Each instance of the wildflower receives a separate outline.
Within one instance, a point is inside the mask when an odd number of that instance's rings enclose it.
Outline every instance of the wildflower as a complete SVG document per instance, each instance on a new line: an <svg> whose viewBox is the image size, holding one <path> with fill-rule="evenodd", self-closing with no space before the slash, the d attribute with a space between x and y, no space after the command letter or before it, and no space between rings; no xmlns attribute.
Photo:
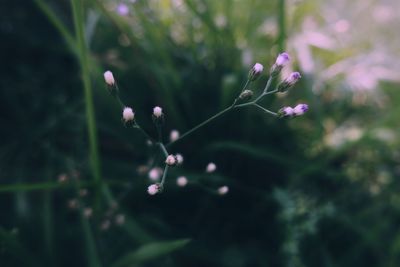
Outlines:
<svg viewBox="0 0 400 267"><path fill-rule="evenodd" d="M218 189L218 194L220 195L224 195L228 193L229 189L229 187L227 186L223 186L219 188Z"/></svg>
<svg viewBox="0 0 400 267"><path fill-rule="evenodd" d="M181 187L185 187L187 185L188 181L186 177L185 176L182 176L178 177L176 181L178 186Z"/></svg>
<svg viewBox="0 0 400 267"><path fill-rule="evenodd" d="M173 142L177 140L177 138L178 140L180 135L179 131L175 130L172 130L170 133L170 141Z"/></svg>
<svg viewBox="0 0 400 267"><path fill-rule="evenodd" d="M125 123L129 122L134 120L134 113L132 109L132 108L129 107L125 107L123 110L123 119Z"/></svg>
<svg viewBox="0 0 400 267"><path fill-rule="evenodd" d="M308 111L308 105L306 104L298 104L297 106L293 108L293 113L295 116L299 116L304 114L304 113Z"/></svg>
<svg viewBox="0 0 400 267"><path fill-rule="evenodd" d="M175 157L177 161L177 164L180 165L182 164L184 159L182 155L180 154L176 154Z"/></svg>
<svg viewBox="0 0 400 267"><path fill-rule="evenodd" d="M177 160L176 156L175 156L171 154L172 155L168 155L165 161L166 164L170 166L175 166L177 164Z"/></svg>
<svg viewBox="0 0 400 267"><path fill-rule="evenodd" d="M211 162L211 163L208 164L206 168L206 172L209 173L211 173L215 171L217 167L216 166L215 164Z"/></svg>
<svg viewBox="0 0 400 267"><path fill-rule="evenodd" d="M275 63L272 67L270 73L271 71L271 76L275 76L279 74L284 66L285 66L289 63L290 59L290 57L288 53L284 52L280 54L279 54L277 58L276 59Z"/></svg>
<svg viewBox="0 0 400 267"><path fill-rule="evenodd" d="M158 194L156 193L160 192L160 185L158 184L153 184L149 186L147 192L148 190L148 194L153 195Z"/></svg>
<svg viewBox="0 0 400 267"><path fill-rule="evenodd" d="M117 13L122 16L127 16L129 13L129 8L126 4L122 3L118 5L117 8Z"/></svg>
<svg viewBox="0 0 400 267"><path fill-rule="evenodd" d="M153 168L149 171L148 176L151 181L158 181L161 177L163 173L163 170L160 168L158 167L154 167L156 168Z"/></svg>
<svg viewBox="0 0 400 267"><path fill-rule="evenodd" d="M154 106L153 112L153 116L157 118L159 118L163 116L162 109L161 107L157 106L155 108Z"/></svg>
<svg viewBox="0 0 400 267"><path fill-rule="evenodd" d="M287 65L290 60L290 57L288 53L284 52L280 54L279 54L276 60L275 64L279 67L283 67Z"/></svg>
<svg viewBox="0 0 400 267"><path fill-rule="evenodd" d="M288 106L289 107L285 107L281 108L278 112L278 114L280 117L293 116L294 114L294 110L293 108Z"/></svg>
<svg viewBox="0 0 400 267"><path fill-rule="evenodd" d="M125 222L125 215L123 214L117 214L115 217L115 223L118 225L123 225Z"/></svg>
<svg viewBox="0 0 400 267"><path fill-rule="evenodd" d="M263 65L259 63L256 63L252 68L249 73L248 78L251 81L255 81L261 74L263 70Z"/></svg>
<svg viewBox="0 0 400 267"><path fill-rule="evenodd" d="M284 92L295 84L301 77L300 73L298 72L293 72L284 80L278 85L278 91L280 92Z"/></svg>
<svg viewBox="0 0 400 267"><path fill-rule="evenodd" d="M115 85L115 80L113 75L111 71L106 71L104 74L104 78L106 83L108 84L106 85L113 86Z"/></svg>

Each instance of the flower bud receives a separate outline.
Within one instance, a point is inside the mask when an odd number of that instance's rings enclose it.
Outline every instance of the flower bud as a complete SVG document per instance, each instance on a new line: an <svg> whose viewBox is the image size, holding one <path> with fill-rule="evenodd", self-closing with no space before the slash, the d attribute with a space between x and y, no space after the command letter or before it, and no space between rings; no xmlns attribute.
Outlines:
<svg viewBox="0 0 400 267"><path fill-rule="evenodd" d="M208 164L206 168L206 172L209 173L211 173L215 171L217 167L216 166L215 164L211 162L211 163Z"/></svg>
<svg viewBox="0 0 400 267"><path fill-rule="evenodd" d="M122 113L123 121L126 123L130 121L133 121L134 119L134 113L132 109L132 108L129 107L125 107L123 110L123 115Z"/></svg>
<svg viewBox="0 0 400 267"><path fill-rule="evenodd" d="M185 187L187 185L188 181L186 177L185 176L181 176L177 178L177 182L176 180L178 186L181 187Z"/></svg>
<svg viewBox="0 0 400 267"><path fill-rule="evenodd" d="M278 116L280 117L284 117L293 116L294 114L294 110L293 108L288 106L289 107L284 107L279 110L278 112Z"/></svg>
<svg viewBox="0 0 400 267"><path fill-rule="evenodd" d="M279 74L284 66L286 66L290 60L290 57L288 53L284 52L280 54L279 54L276 60L274 65L272 66L270 71L271 75L271 76L275 76Z"/></svg>
<svg viewBox="0 0 400 267"><path fill-rule="evenodd" d="M157 194L158 193L159 193L161 188L159 184L153 184L149 186L147 192L148 190L148 194L153 195Z"/></svg>
<svg viewBox="0 0 400 267"><path fill-rule="evenodd" d="M219 188L218 189L218 194L220 195L224 195L228 193L229 191L229 187L227 186L223 186Z"/></svg>
<svg viewBox="0 0 400 267"><path fill-rule="evenodd" d="M250 100L252 98L253 94L254 93L250 90L245 90L239 95L239 99L244 100Z"/></svg>
<svg viewBox="0 0 400 267"><path fill-rule="evenodd" d="M255 81L261 74L263 70L263 65L259 63L256 63L252 68L249 73L248 78L251 81Z"/></svg>
<svg viewBox="0 0 400 267"><path fill-rule="evenodd" d="M182 155L180 154L176 154L175 157L177 161L177 165L181 165L182 164L184 159Z"/></svg>
<svg viewBox="0 0 400 267"><path fill-rule="evenodd" d="M178 162L175 156L171 154L172 155L168 155L165 161L166 164L170 166L175 166Z"/></svg>
<svg viewBox="0 0 400 267"><path fill-rule="evenodd" d="M308 111L308 105L306 104L298 104L295 108L294 106L293 112L295 116L300 116L304 114L304 113Z"/></svg>
<svg viewBox="0 0 400 267"><path fill-rule="evenodd" d="M180 135L179 131L175 130L172 130L170 133L170 141L173 142L177 140L177 138L178 140Z"/></svg>
<svg viewBox="0 0 400 267"><path fill-rule="evenodd" d="M162 109L161 107L157 106L153 108L153 116L157 118L159 118L163 116Z"/></svg>
<svg viewBox="0 0 400 267"><path fill-rule="evenodd" d="M284 80L278 85L278 91L280 92L284 92L286 91L296 83L301 77L300 73L298 72L293 72Z"/></svg>
<svg viewBox="0 0 400 267"><path fill-rule="evenodd" d="M153 168L149 171L148 176L150 180L156 182L154 181L158 181L161 177L163 173L163 170L161 168L157 167L156 167L154 168Z"/></svg>
<svg viewBox="0 0 400 267"><path fill-rule="evenodd" d="M108 86L114 86L115 84L115 80L113 75L111 71L106 71L104 74L104 78L106 83L107 83Z"/></svg>
<svg viewBox="0 0 400 267"><path fill-rule="evenodd" d="M287 65L290 60L290 57L288 53L284 52L280 54L279 54L277 58L275 63L277 66L282 68L283 67Z"/></svg>

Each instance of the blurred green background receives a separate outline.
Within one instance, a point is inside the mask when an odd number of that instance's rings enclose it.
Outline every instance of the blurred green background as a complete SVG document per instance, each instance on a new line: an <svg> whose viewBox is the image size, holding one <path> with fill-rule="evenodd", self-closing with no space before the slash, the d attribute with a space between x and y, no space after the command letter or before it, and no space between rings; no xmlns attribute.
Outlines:
<svg viewBox="0 0 400 267"><path fill-rule="evenodd" d="M400 46L400 5L399 1L247 0L139 0L114 1L92 0L40 0L30 1L16 0L0 2L0 100L1 143L0 156L0 266L166 266L228 266L355 266L394 267L400 265L400 182L399 120ZM157 135L151 120L152 107L162 106L166 117L164 140L173 128L183 133L229 105L240 91L253 64L260 61L264 66L266 75L278 52L290 52L292 63L284 72L301 71L303 78L288 94L269 97L262 103L275 111L284 106L308 102L310 109L305 116L287 120L270 117L252 108L232 111L172 147L170 152L183 154L184 165L169 172L164 193L153 196L147 194L149 168L162 165L162 158L157 148L148 145L139 131L122 127L120 107L110 95L104 83L103 72L111 69L119 85L123 101L134 108L138 122L152 135ZM264 75L250 87L259 93L268 77ZM176 178L182 174L190 180L185 188L176 186ZM212 174L204 173L208 162L215 162L218 170ZM214 191L224 184L231 189L224 197Z"/></svg>

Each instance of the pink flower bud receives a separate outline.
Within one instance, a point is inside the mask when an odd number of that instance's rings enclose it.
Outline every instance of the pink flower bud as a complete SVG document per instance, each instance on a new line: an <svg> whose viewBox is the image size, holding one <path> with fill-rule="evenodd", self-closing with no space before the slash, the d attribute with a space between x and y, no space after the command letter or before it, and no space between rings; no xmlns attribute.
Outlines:
<svg viewBox="0 0 400 267"><path fill-rule="evenodd" d="M161 168L157 167L153 168L149 171L148 176L150 180L155 182L159 180L161 177L163 173L163 170Z"/></svg>
<svg viewBox="0 0 400 267"><path fill-rule="evenodd" d="M132 109L133 108L128 107L125 107L123 111L123 118L124 122L128 122L133 120L134 118L134 113Z"/></svg>
<svg viewBox="0 0 400 267"><path fill-rule="evenodd" d="M211 163L208 164L206 168L206 172L209 173L211 173L215 171L217 167L216 166L215 164L211 162Z"/></svg>
<svg viewBox="0 0 400 267"><path fill-rule="evenodd" d="M155 107L154 107L153 111L153 115L157 118L158 118L162 117L163 113L162 112L162 108L158 106L157 106Z"/></svg>
<svg viewBox="0 0 400 267"><path fill-rule="evenodd" d="M147 192L148 190L148 194L153 195L157 194L159 192L160 188L158 184L153 184L149 186Z"/></svg>
<svg viewBox="0 0 400 267"><path fill-rule="evenodd" d="M185 187L187 185L188 181L186 177L185 176L181 176L177 178L177 182L176 180L178 186L181 187Z"/></svg>
<svg viewBox="0 0 400 267"><path fill-rule="evenodd" d="M299 116L304 114L304 113L308 111L308 105L306 104L298 104L295 108L294 106L293 112L295 116Z"/></svg>
<svg viewBox="0 0 400 267"><path fill-rule="evenodd" d="M177 160L175 156L173 155L168 155L165 161L166 164L170 166L175 166L177 164Z"/></svg>
<svg viewBox="0 0 400 267"><path fill-rule="evenodd" d="M114 77L111 71L106 71L104 74L104 78L106 83L108 84L106 85L113 86L114 86L115 82Z"/></svg>
<svg viewBox="0 0 400 267"><path fill-rule="evenodd" d="M289 63L290 59L290 57L288 53L284 52L280 54L279 54L276 60L275 64L279 67L281 67L281 68L285 66Z"/></svg>
<svg viewBox="0 0 400 267"><path fill-rule="evenodd" d="M227 186L223 186L219 188L218 189L218 194L220 195L224 195L228 193L229 191L229 187Z"/></svg>
<svg viewBox="0 0 400 267"><path fill-rule="evenodd" d="M181 165L183 163L184 159L182 155L181 154L177 154L175 155L178 166L179 165Z"/></svg>
<svg viewBox="0 0 400 267"><path fill-rule="evenodd" d="M175 130L172 130L170 133L170 141L173 142L177 140L177 138L178 140L180 135L179 131Z"/></svg>

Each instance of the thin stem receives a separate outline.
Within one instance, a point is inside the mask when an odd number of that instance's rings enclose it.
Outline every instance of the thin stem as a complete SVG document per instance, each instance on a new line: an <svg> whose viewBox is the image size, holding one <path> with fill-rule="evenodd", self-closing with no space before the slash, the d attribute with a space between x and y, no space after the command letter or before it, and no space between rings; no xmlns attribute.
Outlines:
<svg viewBox="0 0 400 267"><path fill-rule="evenodd" d="M133 127L137 129L148 139L152 142L155 143L155 142L154 138L153 138L135 121L135 125Z"/></svg>
<svg viewBox="0 0 400 267"><path fill-rule="evenodd" d="M161 142L157 144L160 146L160 147L163 153L166 157L169 155L167 149L166 151L166 147Z"/></svg>
<svg viewBox="0 0 400 267"><path fill-rule="evenodd" d="M202 127L209 123L215 119L216 119L225 113L233 109L235 106L232 105L227 108L223 110L206 120L201 123L193 128L186 132L182 135L176 140L167 144L166 147L168 147L177 142L178 141L182 140L184 138Z"/></svg>
<svg viewBox="0 0 400 267"><path fill-rule="evenodd" d="M170 166L166 164L164 170L160 185L161 185L162 188L164 185L167 174L169 167Z"/></svg>
<svg viewBox="0 0 400 267"><path fill-rule="evenodd" d="M237 98L236 98L231 106L234 107L239 99L240 95L244 92L242 91L245 91L247 87L250 83L251 81L252 80L248 79L247 80L241 91L241 92Z"/></svg>
<svg viewBox="0 0 400 267"><path fill-rule="evenodd" d="M265 112L274 116L278 116L278 114L267 109L266 109L263 107L257 104L253 104L254 106L264 111Z"/></svg>

